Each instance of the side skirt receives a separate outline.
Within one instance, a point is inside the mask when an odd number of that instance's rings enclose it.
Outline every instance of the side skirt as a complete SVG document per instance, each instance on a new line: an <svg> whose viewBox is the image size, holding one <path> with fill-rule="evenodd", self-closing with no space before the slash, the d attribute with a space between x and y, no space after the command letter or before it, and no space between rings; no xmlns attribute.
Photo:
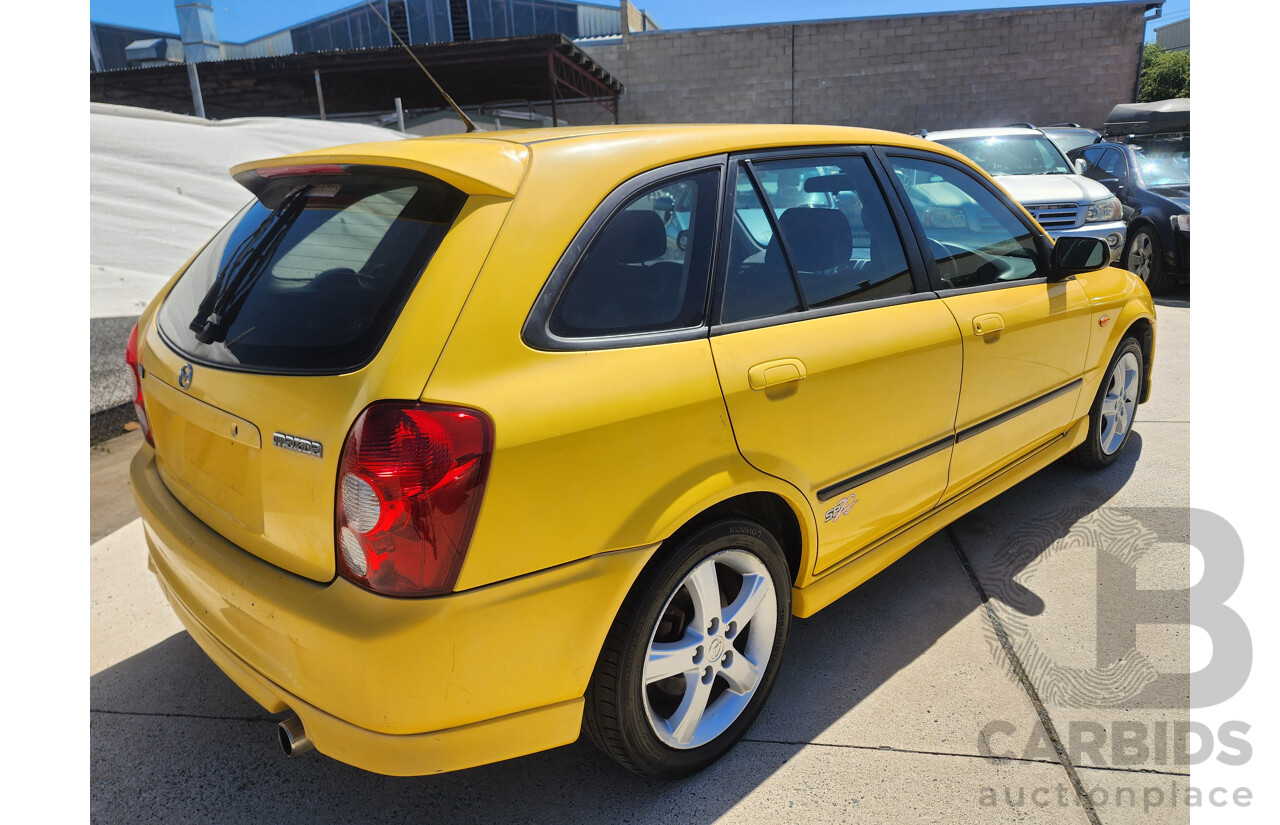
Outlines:
<svg viewBox="0 0 1280 825"><path fill-rule="evenodd" d="M876 544L851 557L803 587L793 587L792 594L793 615L802 618L811 616L865 582L947 525L999 495L1065 455L1085 440L1088 430L1088 416L1073 424L1063 433L976 486L934 508Z"/></svg>

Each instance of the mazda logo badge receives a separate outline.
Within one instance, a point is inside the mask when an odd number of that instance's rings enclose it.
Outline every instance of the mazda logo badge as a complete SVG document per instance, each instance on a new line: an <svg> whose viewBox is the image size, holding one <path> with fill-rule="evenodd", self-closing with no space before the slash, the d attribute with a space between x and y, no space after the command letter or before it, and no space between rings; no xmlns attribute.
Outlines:
<svg viewBox="0 0 1280 825"><path fill-rule="evenodd" d="M193 367L189 364L184 364L178 375L178 383L181 389L185 390L190 387L193 379Z"/></svg>

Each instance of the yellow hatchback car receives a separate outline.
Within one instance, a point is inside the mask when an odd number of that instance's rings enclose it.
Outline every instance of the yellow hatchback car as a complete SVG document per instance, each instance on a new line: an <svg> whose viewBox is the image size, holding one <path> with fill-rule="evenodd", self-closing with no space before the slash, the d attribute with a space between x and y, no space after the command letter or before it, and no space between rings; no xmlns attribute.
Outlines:
<svg viewBox="0 0 1280 825"><path fill-rule="evenodd" d="M728 751L757 717L777 676L791 616L807 617L852 590L951 521L1065 455L1094 468L1114 461L1149 390L1155 314L1147 288L1088 237L1053 242L988 175L951 149L896 133L833 127L730 125L534 130L348 146L237 166L231 173L255 198L176 275L141 317L128 349L146 441L131 467L155 576L191 636L232 679L270 712L286 714L278 733L288 755L314 748L343 762L388 775L434 774L570 744L582 731L625 768L650 777L677 777L701 769Z"/></svg>

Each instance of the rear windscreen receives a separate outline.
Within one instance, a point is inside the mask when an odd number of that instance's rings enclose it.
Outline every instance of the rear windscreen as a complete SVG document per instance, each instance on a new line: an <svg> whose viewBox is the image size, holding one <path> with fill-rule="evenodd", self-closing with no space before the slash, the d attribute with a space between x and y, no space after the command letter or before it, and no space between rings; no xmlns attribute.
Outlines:
<svg viewBox="0 0 1280 825"><path fill-rule="evenodd" d="M364 173L278 179L272 182L207 245L175 285L158 313L158 329L169 343L194 361L259 372L336 374L361 367L374 357L419 277L458 214L466 197L460 190L426 176Z"/></svg>

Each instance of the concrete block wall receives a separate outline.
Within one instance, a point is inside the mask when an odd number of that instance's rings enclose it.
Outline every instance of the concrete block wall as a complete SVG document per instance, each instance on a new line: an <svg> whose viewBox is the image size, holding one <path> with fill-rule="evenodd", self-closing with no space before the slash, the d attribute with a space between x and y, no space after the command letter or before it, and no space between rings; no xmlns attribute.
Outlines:
<svg viewBox="0 0 1280 825"><path fill-rule="evenodd" d="M626 84L619 117L623 123L698 122L789 122L855 125L903 131L993 125L1024 121L1040 124L1073 121L1099 128L1115 103L1133 101L1145 27L1142 3L1118 3L903 16L731 28L640 33L611 44L585 45L583 49Z"/></svg>

